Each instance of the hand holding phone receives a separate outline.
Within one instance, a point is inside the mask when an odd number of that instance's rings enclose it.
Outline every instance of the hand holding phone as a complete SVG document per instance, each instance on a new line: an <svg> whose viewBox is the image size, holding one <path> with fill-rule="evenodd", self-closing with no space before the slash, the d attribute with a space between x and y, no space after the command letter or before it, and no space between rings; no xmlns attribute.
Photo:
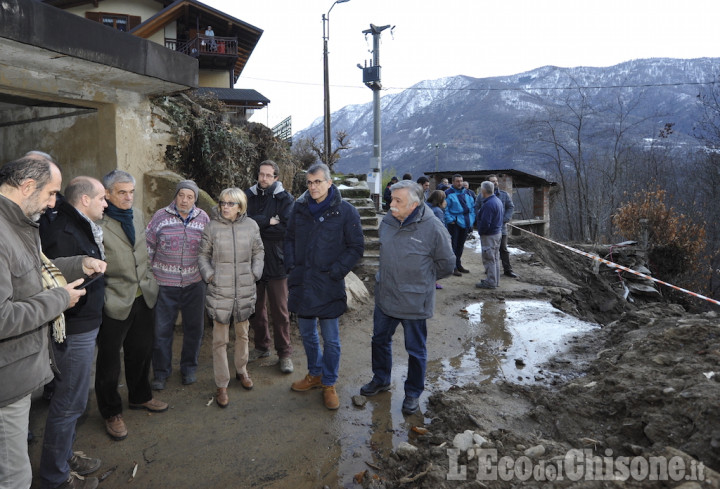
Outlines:
<svg viewBox="0 0 720 489"><path fill-rule="evenodd" d="M105 275L104 274L100 272L96 272L91 275L84 278L84 282L76 288L79 289L83 289L85 288L92 283L101 278Z"/></svg>

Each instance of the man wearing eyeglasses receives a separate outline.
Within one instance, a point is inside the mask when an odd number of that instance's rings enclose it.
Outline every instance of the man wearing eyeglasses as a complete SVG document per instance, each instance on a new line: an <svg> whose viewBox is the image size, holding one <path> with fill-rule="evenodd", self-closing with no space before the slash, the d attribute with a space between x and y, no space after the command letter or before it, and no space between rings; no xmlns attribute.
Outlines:
<svg viewBox="0 0 720 489"><path fill-rule="evenodd" d="M332 182L329 168L325 164L316 163L307 170L307 190L297 199L289 219L284 246L289 293L288 309L298 315L298 324L306 353L309 372L304 378L293 383L292 390L302 392L322 387L324 406L332 411L339 408L339 400L335 387L338 376L340 358L339 317L348 309L344 278L363 256L364 240L359 213L353 206L343 200L338 189ZM320 351L318 328L318 322L325 346Z"/></svg>
<svg viewBox="0 0 720 489"><path fill-rule="evenodd" d="M292 373L294 369L291 358L292 348L290 341L290 323L287 305L288 296L287 275L285 269L283 254L283 241L294 200L293 196L284 189L282 183L278 179L279 167L273 160L267 160L260 163L257 184L245 191L248 203L247 215L258 224L265 251L263 274L261 280L256 283L257 298L254 315L250 319L250 325L254 332L254 350L249 353L249 362L269 356L271 342L268 317L265 299L267 295L273 325L274 345L279 357L280 370L284 373Z"/></svg>

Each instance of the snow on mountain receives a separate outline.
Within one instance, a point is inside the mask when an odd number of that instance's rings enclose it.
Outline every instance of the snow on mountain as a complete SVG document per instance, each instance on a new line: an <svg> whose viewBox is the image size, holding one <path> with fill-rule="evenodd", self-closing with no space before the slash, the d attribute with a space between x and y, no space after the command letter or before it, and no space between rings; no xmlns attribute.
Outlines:
<svg viewBox="0 0 720 489"><path fill-rule="evenodd" d="M719 58L681 59L658 58L633 60L606 68L588 67L563 68L546 66L515 75L477 79L463 75L422 81L399 93L389 94L381 98L383 168L392 168L398 174L409 171L415 175L434 170L437 163L439 169L514 168L537 172L543 162L525 149L532 141L527 131L528 121L544 117L576 103L581 93L593 114L588 120L599 127L614 123L607 116L620 101L633 105L632 119L644 122L636 127L638 144L646 137L653 137L665 122L673 122L677 144L691 144L692 129L700 117L696 98L704 83L712 82L717 72ZM368 171L373 141L373 113L372 102L344 107L332 114L333 132L343 130L349 134L352 148L344 153L335 168L340 171L362 173ZM296 135L295 139L312 136L322 141L323 121L322 116Z"/></svg>

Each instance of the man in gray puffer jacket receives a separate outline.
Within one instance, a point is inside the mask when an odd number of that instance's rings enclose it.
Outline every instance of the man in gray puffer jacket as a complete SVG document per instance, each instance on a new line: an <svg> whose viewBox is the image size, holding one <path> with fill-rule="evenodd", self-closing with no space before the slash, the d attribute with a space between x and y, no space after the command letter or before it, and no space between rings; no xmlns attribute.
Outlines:
<svg viewBox="0 0 720 489"><path fill-rule="evenodd" d="M428 206L424 204L422 187L414 182L404 180L391 187L392 199L389 213L383 219L379 228L380 244L380 266L376 277L374 322L372 342L372 361L373 379L361 388L361 395L370 396L390 389L392 361L392 338L399 323L403 325L406 349L409 356L408 373L405 385L405 397L402 407L403 414L411 414L418 410L420 396L424 389L427 354L426 341L427 337L426 320L433 316L435 298L436 280L452 275L455 265L455 256L452 250L450 235Z"/></svg>

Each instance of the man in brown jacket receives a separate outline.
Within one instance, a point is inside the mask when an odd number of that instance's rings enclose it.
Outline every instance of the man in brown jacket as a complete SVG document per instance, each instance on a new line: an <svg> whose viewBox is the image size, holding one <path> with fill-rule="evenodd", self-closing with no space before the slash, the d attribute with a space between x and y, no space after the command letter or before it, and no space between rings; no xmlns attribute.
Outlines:
<svg viewBox="0 0 720 489"><path fill-rule="evenodd" d="M55 205L56 194L60 191L62 179L60 169L48 155L34 152L0 168L0 229L4 230L0 244L0 448L0 487L29 488L32 477L27 448L27 438L31 393L51 380L53 376L50 366L47 325L50 317L54 340L64 342L64 319L61 312L76 304L86 290L74 289L82 283L82 275L105 271L105 262L85 256L58 258L53 264L41 254L37 220L44 212ZM66 279L75 281L66 284Z"/></svg>

